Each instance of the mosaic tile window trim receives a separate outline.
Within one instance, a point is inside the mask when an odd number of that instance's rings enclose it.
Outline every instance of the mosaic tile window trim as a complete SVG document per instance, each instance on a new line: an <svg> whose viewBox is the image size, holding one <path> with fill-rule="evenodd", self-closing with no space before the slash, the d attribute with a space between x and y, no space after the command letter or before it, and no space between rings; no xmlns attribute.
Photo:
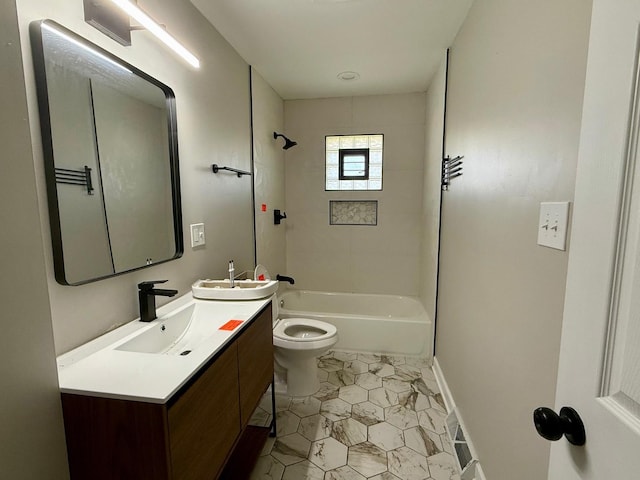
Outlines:
<svg viewBox="0 0 640 480"><path fill-rule="evenodd" d="M330 225L354 225L377 226L377 221L378 201L374 200L369 201L354 201L332 200L329 202L330 218Z"/></svg>
<svg viewBox="0 0 640 480"><path fill-rule="evenodd" d="M383 134L363 134L361 135L334 135L325 137L325 191L379 191L383 189ZM360 179L348 178L340 179L340 154L350 150L356 151L368 151L367 168L367 178Z"/></svg>

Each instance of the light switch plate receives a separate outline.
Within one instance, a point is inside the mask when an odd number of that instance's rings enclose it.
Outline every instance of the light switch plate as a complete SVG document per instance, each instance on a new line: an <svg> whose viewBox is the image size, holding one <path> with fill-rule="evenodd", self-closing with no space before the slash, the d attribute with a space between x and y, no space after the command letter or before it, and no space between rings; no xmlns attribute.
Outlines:
<svg viewBox="0 0 640 480"><path fill-rule="evenodd" d="M204 223L200 223L196 224L190 224L191 236L191 244L192 248L200 246L205 245L205 230Z"/></svg>
<svg viewBox="0 0 640 480"><path fill-rule="evenodd" d="M542 202L540 208L540 214L538 226L538 245L545 246L560 250L566 250L566 240L568 227L570 202Z"/></svg>

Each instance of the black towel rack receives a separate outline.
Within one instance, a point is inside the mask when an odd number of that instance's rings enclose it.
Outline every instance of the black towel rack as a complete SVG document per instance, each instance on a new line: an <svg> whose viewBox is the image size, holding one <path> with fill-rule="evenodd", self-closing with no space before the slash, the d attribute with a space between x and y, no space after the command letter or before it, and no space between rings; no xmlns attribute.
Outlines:
<svg viewBox="0 0 640 480"><path fill-rule="evenodd" d="M225 170L230 171L237 174L238 177L242 177L243 175L247 175L251 176L252 174L253 173L247 171L236 169L231 167L223 166L222 167L217 165L218 164L212 164L212 170L214 174L216 174L221 170Z"/></svg>
<svg viewBox="0 0 640 480"><path fill-rule="evenodd" d="M448 156L442 159L442 179L441 184L442 190L447 191L451 182L451 180L462 175L463 173L462 163L463 156L457 156L453 158Z"/></svg>
<svg viewBox="0 0 640 480"><path fill-rule="evenodd" d="M78 170L56 167L55 170L55 179L56 183L61 184L75 185L86 186L88 195L93 195L93 189L91 175L91 168L85 165L82 169Z"/></svg>

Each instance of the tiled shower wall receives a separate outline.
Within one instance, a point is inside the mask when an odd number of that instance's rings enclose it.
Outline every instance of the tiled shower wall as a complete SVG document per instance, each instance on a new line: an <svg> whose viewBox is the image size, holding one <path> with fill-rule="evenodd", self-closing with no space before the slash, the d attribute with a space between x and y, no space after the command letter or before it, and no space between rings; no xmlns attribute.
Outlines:
<svg viewBox="0 0 640 480"><path fill-rule="evenodd" d="M296 279L296 288L329 291L398 294L418 296L420 288L420 244L424 158L425 152L425 93L285 101L285 134L299 144L285 153L287 219L281 224L286 230L287 254L287 273ZM383 191L325 192L324 148L326 135L384 134ZM330 225L329 200L378 200L377 226L347 225Z"/></svg>

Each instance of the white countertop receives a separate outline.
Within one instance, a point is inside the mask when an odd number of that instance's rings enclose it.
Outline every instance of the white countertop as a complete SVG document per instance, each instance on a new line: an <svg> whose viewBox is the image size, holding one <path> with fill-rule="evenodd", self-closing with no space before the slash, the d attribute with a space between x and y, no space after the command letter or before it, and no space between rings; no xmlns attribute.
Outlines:
<svg viewBox="0 0 640 480"><path fill-rule="evenodd" d="M146 323L137 319L62 355L57 358L60 392L75 394L158 403L165 403L209 360L240 333L271 299L267 298L256 300L230 301L198 300L189 293L157 309L158 320ZM195 303L195 315L204 315L214 331L186 356L131 352L116 348L161 322L172 312ZM218 330L220 326L233 319L244 321L232 331Z"/></svg>

